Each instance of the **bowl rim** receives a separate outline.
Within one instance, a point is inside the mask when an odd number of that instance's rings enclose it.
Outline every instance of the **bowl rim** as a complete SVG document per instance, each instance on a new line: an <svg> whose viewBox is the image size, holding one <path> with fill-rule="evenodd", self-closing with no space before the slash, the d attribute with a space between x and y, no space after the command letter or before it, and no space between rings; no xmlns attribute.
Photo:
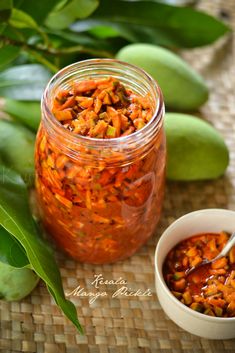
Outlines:
<svg viewBox="0 0 235 353"><path fill-rule="evenodd" d="M158 253L162 243L169 236L167 235L171 233L172 229L186 219L190 218L196 214L198 215L208 213L213 213L213 212L230 214L235 216L235 211L226 209L216 208L211 208L207 209L203 209L190 212L180 217L171 223L164 231L160 237L156 247L154 258L155 272L155 276L157 276L164 291L166 295L170 298L173 303L178 306L178 308L186 312L186 313L199 319L222 324L223 323L229 323L235 322L235 317L225 318L227 317L214 317L195 311L182 303L172 294L165 281L162 272L162 268L158 268L157 257Z"/></svg>

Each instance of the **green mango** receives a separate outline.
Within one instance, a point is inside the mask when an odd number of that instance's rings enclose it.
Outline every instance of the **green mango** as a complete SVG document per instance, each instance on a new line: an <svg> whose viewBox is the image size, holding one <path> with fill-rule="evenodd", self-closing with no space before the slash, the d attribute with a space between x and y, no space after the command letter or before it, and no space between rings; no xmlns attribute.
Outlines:
<svg viewBox="0 0 235 353"><path fill-rule="evenodd" d="M10 168L18 172L22 177L28 185L32 185L34 178L34 152L35 134L33 133L23 126L14 122L5 120L0 120L0 158L5 165Z"/></svg>
<svg viewBox="0 0 235 353"><path fill-rule="evenodd" d="M0 298L7 301L11 301L20 300L28 295L36 286L38 284L39 278L31 269L25 268L16 268L4 263L0 262Z"/></svg>
<svg viewBox="0 0 235 353"><path fill-rule="evenodd" d="M205 82L202 77L183 60L178 56L167 49L150 44L144 44L138 43L136 44L131 44L124 47L117 53L116 58L137 66L143 69L155 79L159 85L163 93L165 103L167 108L171 108L182 111L193 110L198 108L208 100L208 89Z"/></svg>
<svg viewBox="0 0 235 353"><path fill-rule="evenodd" d="M196 117L189 115L177 113L167 113L165 117L165 126L167 146L167 178L173 180L180 180L184 181L214 179L223 175L229 163L229 151L221 135L208 123Z"/></svg>

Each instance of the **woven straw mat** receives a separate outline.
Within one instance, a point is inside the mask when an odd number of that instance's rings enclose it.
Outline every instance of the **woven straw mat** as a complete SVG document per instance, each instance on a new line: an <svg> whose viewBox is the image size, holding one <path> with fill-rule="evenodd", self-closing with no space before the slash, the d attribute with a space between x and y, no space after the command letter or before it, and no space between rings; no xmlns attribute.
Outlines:
<svg viewBox="0 0 235 353"><path fill-rule="evenodd" d="M93 304L89 304L89 298L73 297L73 301L76 306L81 323L86 331L84 336L79 335L75 328L64 316L54 302L42 281L28 297L19 302L0 302L0 352L7 353L29 352L46 353L136 353L140 352L185 353L193 352L202 353L235 353L235 340L216 341L199 338L184 331L174 324L162 311L155 293L154 280L154 252L159 237L165 228L177 218L191 211L206 208L222 208L235 209L235 118L234 101L235 75L234 58L232 54L232 35L220 40L213 46L183 52L183 57L193 65L206 78L211 92L209 101L197 114L212 123L223 135L230 150L231 161L226 176L214 181L182 183L168 182L162 218L156 233L140 251L129 259L112 265L96 266L79 264L59 253L57 255L63 280L65 291L70 291L79 285L87 291L95 291L91 283L95 274L102 274L104 278L109 280L121 277L125 280L130 288L145 290L149 287L153 296L145 297L124 297L112 298L112 293L120 287L116 285L102 285L99 291L106 291L108 295L102 298L98 298ZM235 0L200 0L199 7L207 12L223 19L235 27Z"/></svg>

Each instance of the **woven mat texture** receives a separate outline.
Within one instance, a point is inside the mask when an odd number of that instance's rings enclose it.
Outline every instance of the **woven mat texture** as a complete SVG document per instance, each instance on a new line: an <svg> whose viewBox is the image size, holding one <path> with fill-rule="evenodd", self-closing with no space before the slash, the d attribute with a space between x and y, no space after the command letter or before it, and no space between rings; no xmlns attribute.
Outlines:
<svg viewBox="0 0 235 353"><path fill-rule="evenodd" d="M212 123L222 134L225 138L230 150L231 160L226 176L215 181L182 183L168 182L162 218L156 233L139 252L126 261L110 265L100 266L82 265L71 260L58 253L57 257L60 265L65 291L69 292L79 285L87 291L94 291L94 287L91 283L95 274L101 274L104 278L109 280L121 277L125 280L130 288L145 290L149 288L153 295L149 297L126 297L112 298L112 293L121 286L115 285L100 285L100 291L107 291L107 296L96 300L93 304L89 304L89 298L73 297L81 323L85 329L85 335L81 336L55 305L44 284L40 283L30 296L20 302L0 302L0 352L7 353L29 352L46 353L135 353L141 352L184 353L196 352L201 353L235 353L235 340L217 341L201 339L184 331L174 324L162 311L155 293L154 282L154 252L159 237L165 228L177 218L188 212L204 208L226 208L235 210L235 105L234 101L235 75L234 57L232 51L234 37L232 35L217 42L214 46L183 52L184 58L203 74L209 85L211 93L209 101L197 114ZM235 27L235 0L200 0L199 7L209 13L222 18Z"/></svg>

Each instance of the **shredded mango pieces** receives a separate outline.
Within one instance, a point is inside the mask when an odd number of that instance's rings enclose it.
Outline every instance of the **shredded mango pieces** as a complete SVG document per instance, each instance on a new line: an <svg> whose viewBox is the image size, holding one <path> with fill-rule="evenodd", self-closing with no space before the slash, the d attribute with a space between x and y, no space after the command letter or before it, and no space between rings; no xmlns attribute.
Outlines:
<svg viewBox="0 0 235 353"><path fill-rule="evenodd" d="M118 80L112 77L96 80L86 80L74 83L73 87L69 90L60 91L57 95L54 101L52 111L57 120L61 122L64 127L73 132L80 135L96 138L114 138L128 135L144 127L152 117L153 112L150 103L149 97L143 97L136 94L126 87Z"/></svg>
<svg viewBox="0 0 235 353"><path fill-rule="evenodd" d="M133 151L121 148L112 148L112 141L106 140L108 148L103 150L95 147L97 141L93 140L94 148L87 148L81 143L70 145L70 140L66 134L68 130L77 136L85 136L89 138L110 139L128 135L144 127L153 116L153 103L150 95L145 97L138 95L125 86L115 78L105 76L98 80L86 80L75 82L66 90L59 89L52 98L52 111L55 117L61 124L62 133L53 138L45 123L41 125L38 132L35 155L36 165L36 182L37 198L44 227L62 249L72 257L82 262L97 264L108 263L123 259L131 255L148 239L160 217L162 202L164 193L165 141L163 125L149 141L143 137L137 154L134 147Z"/></svg>
<svg viewBox="0 0 235 353"><path fill-rule="evenodd" d="M204 258L209 259L213 259L222 249L228 240L229 236L226 232L218 233L208 233L194 236L181 242L169 252L165 261L163 269L165 281L175 297L192 309L210 316L225 317L235 317L235 245L230 251L228 255L217 260L211 264L206 265L196 268L191 274L187 275L187 270L192 267L196 266L201 263Z"/></svg>

